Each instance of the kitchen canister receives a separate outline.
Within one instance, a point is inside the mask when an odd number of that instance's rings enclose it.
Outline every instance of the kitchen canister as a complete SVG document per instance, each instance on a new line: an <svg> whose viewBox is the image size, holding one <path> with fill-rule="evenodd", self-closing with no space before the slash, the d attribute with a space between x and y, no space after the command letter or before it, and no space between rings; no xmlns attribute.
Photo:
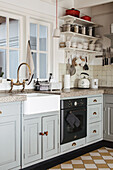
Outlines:
<svg viewBox="0 0 113 170"><path fill-rule="evenodd" d="M65 76L64 74L64 89L70 89L70 74L66 74Z"/></svg>
<svg viewBox="0 0 113 170"><path fill-rule="evenodd" d="M91 88L94 89L98 89L98 79L91 79Z"/></svg>

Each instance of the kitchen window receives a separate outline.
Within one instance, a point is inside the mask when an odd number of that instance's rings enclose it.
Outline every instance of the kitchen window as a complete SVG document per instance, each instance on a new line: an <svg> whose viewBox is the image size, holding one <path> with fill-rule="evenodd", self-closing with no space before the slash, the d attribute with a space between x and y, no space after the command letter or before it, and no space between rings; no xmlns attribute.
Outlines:
<svg viewBox="0 0 113 170"><path fill-rule="evenodd" d="M50 52L50 25L48 23L35 20L31 19L33 20L30 20L30 40L31 50L33 58L35 70L34 71L34 78L38 78L37 77L42 80L43 80L47 79L49 74Z"/></svg>
<svg viewBox="0 0 113 170"><path fill-rule="evenodd" d="M2 13L1 11L0 16L0 71L4 72L4 76L3 77L5 78L10 77L8 78L16 79L17 75L17 69L21 59L21 57L20 57L22 52L21 47L22 43L21 42L21 23L21 18L18 16L13 15L8 13Z"/></svg>

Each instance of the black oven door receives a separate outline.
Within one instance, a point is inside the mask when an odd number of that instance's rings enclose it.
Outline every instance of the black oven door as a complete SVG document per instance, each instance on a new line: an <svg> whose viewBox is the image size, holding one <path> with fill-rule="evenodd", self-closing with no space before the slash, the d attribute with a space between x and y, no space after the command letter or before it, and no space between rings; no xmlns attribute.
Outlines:
<svg viewBox="0 0 113 170"><path fill-rule="evenodd" d="M61 124L60 129L61 133L59 134L61 134L60 138L61 144L62 144L76 140L87 136L87 110L83 108L84 109L80 108L82 109L70 110L61 110Z"/></svg>

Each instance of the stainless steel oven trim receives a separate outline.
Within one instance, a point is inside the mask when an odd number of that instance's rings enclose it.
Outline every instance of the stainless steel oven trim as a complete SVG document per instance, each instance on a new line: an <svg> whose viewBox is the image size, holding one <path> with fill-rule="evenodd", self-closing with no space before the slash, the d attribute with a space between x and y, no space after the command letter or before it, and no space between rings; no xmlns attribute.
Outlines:
<svg viewBox="0 0 113 170"><path fill-rule="evenodd" d="M62 143L64 135L64 110L61 110L61 143Z"/></svg>

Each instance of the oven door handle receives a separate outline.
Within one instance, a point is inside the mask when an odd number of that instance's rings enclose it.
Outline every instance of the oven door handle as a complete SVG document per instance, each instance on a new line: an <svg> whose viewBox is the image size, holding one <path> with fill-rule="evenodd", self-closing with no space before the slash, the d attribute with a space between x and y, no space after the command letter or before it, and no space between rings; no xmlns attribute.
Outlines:
<svg viewBox="0 0 113 170"><path fill-rule="evenodd" d="M61 110L61 121L60 119L61 123L61 128L60 126L61 132L61 145L63 143L64 137L64 110Z"/></svg>

